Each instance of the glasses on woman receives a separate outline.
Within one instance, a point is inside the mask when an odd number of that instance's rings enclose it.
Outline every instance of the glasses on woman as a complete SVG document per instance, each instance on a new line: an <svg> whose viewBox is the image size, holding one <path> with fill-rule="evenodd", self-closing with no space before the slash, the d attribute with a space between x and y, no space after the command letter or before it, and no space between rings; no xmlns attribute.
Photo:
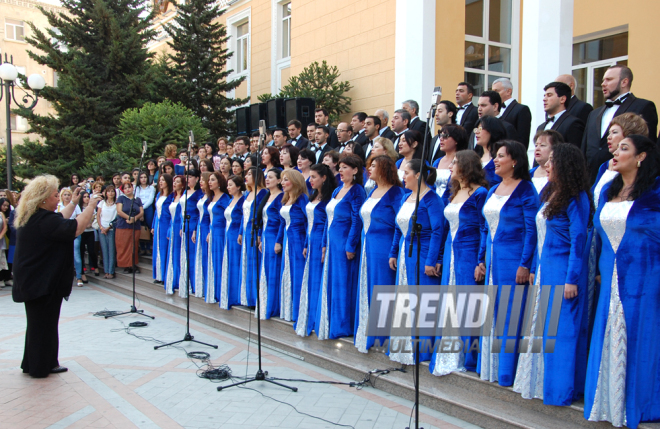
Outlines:
<svg viewBox="0 0 660 429"><path fill-rule="evenodd" d="M480 127L475 128L474 127L473 132L476 134L480 133L483 129L484 128L480 126Z"/></svg>
<svg viewBox="0 0 660 429"><path fill-rule="evenodd" d="M449 138L451 136L447 133L442 133L439 135L440 139L441 139L445 140Z"/></svg>

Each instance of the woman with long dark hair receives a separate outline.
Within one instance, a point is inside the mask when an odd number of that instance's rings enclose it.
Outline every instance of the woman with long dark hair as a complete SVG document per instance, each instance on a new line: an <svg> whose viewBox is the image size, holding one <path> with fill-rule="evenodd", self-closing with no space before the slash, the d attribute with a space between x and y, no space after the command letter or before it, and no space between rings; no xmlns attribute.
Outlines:
<svg viewBox="0 0 660 429"><path fill-rule="evenodd" d="M98 204L97 213L97 222L99 226L99 238L104 269L104 278L109 279L115 278L115 263L116 259L115 238L115 232L117 212L116 201L116 194L114 185L109 185L103 191L103 200Z"/></svg>
<svg viewBox="0 0 660 429"><path fill-rule="evenodd" d="M268 193L261 202L257 210L261 214L262 224L259 248L263 255L258 285L259 289L259 302L261 319L268 319L273 316L279 315L280 306L279 297L280 293L281 265L282 256L280 248L275 247L280 224L283 220L280 215L283 194L281 190L281 170L276 168L267 171L265 177L265 183Z"/></svg>
<svg viewBox="0 0 660 429"><path fill-rule="evenodd" d="M267 172L274 168L282 168L280 161L280 157L279 152L277 148L272 146L266 146L262 152L261 157L261 163L265 166L263 170L265 172Z"/></svg>
<svg viewBox="0 0 660 429"><path fill-rule="evenodd" d="M593 221L600 245L599 271L602 278L591 338L584 396L584 417L591 421L607 420L615 426L637 427L640 422L660 420L660 409L657 393L660 389L660 373L655 369L660 359L660 344L657 340L657 328L660 324L660 311L658 307L660 300L660 266L657 262L660 257L660 240L656 231L660 230L660 213L659 158L656 143L645 136L631 135L622 140L614 153L613 169L620 174L603 187Z"/></svg>
<svg viewBox="0 0 660 429"><path fill-rule="evenodd" d="M152 274L155 284L163 284L166 278L169 247L169 239L168 234L172 219L170 209L170 205L174 199L172 175L166 174L161 174L158 180L158 193L155 199L155 211L153 220L151 233L154 238L152 257ZM104 265L105 263L105 254L104 256Z"/></svg>
<svg viewBox="0 0 660 429"><path fill-rule="evenodd" d="M313 191L310 182L311 167L316 163L316 157L315 153L308 149L303 149L298 156L297 161L297 168L302 174L305 181L308 194L309 196Z"/></svg>
<svg viewBox="0 0 660 429"><path fill-rule="evenodd" d="M506 131L499 119L488 116L484 116L477 121L475 129L475 137L476 143L475 150L481 157L481 161L490 189L502 181L502 178L495 173L495 168L494 159L498 150L500 142L506 139Z"/></svg>
<svg viewBox="0 0 660 429"><path fill-rule="evenodd" d="M150 231L153 219L155 209L153 204L155 199L156 190L149 182L149 173L146 171L141 171L138 176L138 184L135 188L135 194L138 199L139 197L143 204L144 214L144 220L143 227ZM151 252L150 240L141 240L141 254L144 255Z"/></svg>
<svg viewBox="0 0 660 429"><path fill-rule="evenodd" d="M403 158L399 159L396 163L398 170L398 175L401 182L405 184L403 177L405 174L405 164L413 159L420 159L423 148L423 138L419 132L414 130L408 130L401 135L398 143L399 153Z"/></svg>
<svg viewBox="0 0 660 429"><path fill-rule="evenodd" d="M292 168L282 172L282 187L283 191L282 206L280 210L281 222L275 246L282 250L282 268L280 284L280 318L288 321L297 320L298 316L305 261L303 254L306 237L307 221L306 207L309 201L304 178L300 172Z"/></svg>
<svg viewBox="0 0 660 429"><path fill-rule="evenodd" d="M444 244L442 277L441 284L450 286L475 284L475 270L479 263L478 259L481 235L481 229L486 226L482 211L488 192L486 179L479 157L474 151L463 150L456 153L453 161L450 165L451 179L448 189L450 193L444 212L446 233L447 237ZM461 352L457 353L434 353L429 366L430 372L438 377L456 371L466 370L475 371L478 355L473 351L466 353ZM461 339L469 345L479 338L466 336ZM484 284L481 280L476 284ZM436 342L441 339L437 336Z"/></svg>
<svg viewBox="0 0 660 429"><path fill-rule="evenodd" d="M362 161L357 155L345 155L338 162L342 185L333 192L333 199L326 205L327 220L326 231L323 237L323 247L326 248L321 288L317 312L316 332L319 339L333 339L352 335L354 331L355 311L359 270L359 258L356 257L359 251L362 222L359 216L359 210L366 197L363 187Z"/></svg>
<svg viewBox="0 0 660 429"><path fill-rule="evenodd" d="M589 248L587 244L588 230L593 209L586 163L580 149L571 144L560 143L553 146L545 167L548 174L548 182L541 195L541 207L536 217L538 235L536 272L529 280L534 287L529 297L536 303L530 332L536 332L535 324L544 322L537 319L542 287L550 287L550 296L554 296L554 288L563 288L563 299L561 303L561 315L559 319L553 353L544 353L545 347L538 353L532 353L533 338L529 338L529 347L520 354L514 387L525 399L540 398L546 405L567 406L583 394L587 355L587 320L585 314L587 303L587 264ZM549 326L553 304L552 300L548 306L545 326ZM550 339L545 331L543 335L543 345Z"/></svg>
<svg viewBox="0 0 660 429"><path fill-rule="evenodd" d="M123 185L123 195L118 198L116 203L118 216L115 237L115 241L117 252L117 267L124 267L124 273L140 272L137 266L138 262L138 253L141 221L144 215L142 204L139 198L134 197L134 190L133 185L130 181Z"/></svg>
<svg viewBox="0 0 660 429"><path fill-rule="evenodd" d="M241 159L237 158L232 160L232 175L238 176L242 178L244 177L244 161Z"/></svg>
<svg viewBox="0 0 660 429"><path fill-rule="evenodd" d="M301 336L307 336L311 334L316 320L319 299L319 294L323 271L323 254L322 243L327 216L325 209L336 187L334 175L328 166L324 164L314 164L310 169L309 182L313 190L306 208L307 222L307 231L303 254L306 259L301 288L300 301L298 308L298 318L294 326L296 333Z"/></svg>
<svg viewBox="0 0 660 429"><path fill-rule="evenodd" d="M70 183L69 188L72 192L75 188L81 186L80 181L81 183L81 176L77 173L73 173L70 178Z"/></svg>
<svg viewBox="0 0 660 429"><path fill-rule="evenodd" d="M221 309L229 309L232 305L241 305L240 295L241 275L241 246L238 242L238 237L241 224L243 217L243 208L245 185L241 176L235 175L231 175L227 183L228 194L232 199L225 210L224 215L226 223L225 234L225 244L222 257L222 273L221 290L219 304Z"/></svg>
<svg viewBox="0 0 660 429"><path fill-rule="evenodd" d="M210 224L209 232L206 238L208 246L207 289L204 295L206 303L215 303L220 301L221 297L222 265L223 252L225 243L226 221L224 213L232 198L227 193L227 183L223 175L218 171L211 173L208 183L209 189L208 195L209 201L207 208L209 214Z"/></svg>
<svg viewBox="0 0 660 429"><path fill-rule="evenodd" d="M396 284L396 272L384 268L388 265L390 248L395 232L395 218L405 192L398 177L396 164L388 155L381 155L369 159L371 163L369 170L370 178L376 185L360 209L360 216L363 226L362 230L356 312L355 316L354 343L360 352L367 353L369 348L374 345L375 337L366 336L369 320L369 311L371 303L371 297L374 285L389 285Z"/></svg>
<svg viewBox="0 0 660 429"><path fill-rule="evenodd" d="M170 226L168 233L169 246L166 273L165 286L166 294L173 294L174 290L178 289L180 273L181 239L180 232L183 218L180 201L185 187L185 179L181 176L175 176L173 179L173 198L169 207L171 218Z"/></svg>
<svg viewBox="0 0 660 429"><path fill-rule="evenodd" d="M200 173L210 172L208 173L210 173L214 171L214 166L212 162L208 159L202 159L204 160L200 160L199 165Z"/></svg>
<svg viewBox="0 0 660 429"><path fill-rule="evenodd" d="M196 233L201 214L197 208L197 204L204 194L199 185L200 173L195 169L187 170L187 188L180 199L180 202L182 215L187 215L189 219L183 219L180 232L181 238L180 260L179 295L184 298L190 293L195 293L196 277L196 268L197 248L196 243L192 240L193 236L193 232ZM189 291L186 291L186 284L189 278Z"/></svg>
<svg viewBox="0 0 660 429"><path fill-rule="evenodd" d="M535 219L539 204L538 196L531 181L526 148L519 142L505 140L500 143L494 163L495 173L503 180L490 190L483 209L487 228L482 229L482 234L479 255L479 265L475 271L475 280L480 281L485 279L487 285L500 287L506 285L527 285L537 242L537 235ZM507 311L503 325L506 335L501 337L502 343L509 341L515 344L514 350L518 350L521 324L514 328L509 329L515 294L511 293L508 302L499 302L495 307L490 335L481 337L481 349L477 370L483 380L496 381L502 386L511 386L514 380L518 356L518 352L506 353L503 347L499 353L492 353L492 343L501 339L495 337L495 325L503 322L496 320L499 305L507 305ZM516 311L525 308L527 290L526 290ZM498 301L502 290L498 289Z"/></svg>
<svg viewBox="0 0 660 429"><path fill-rule="evenodd" d="M247 191L243 204L243 218L240 226L238 238L238 244L241 245L241 274L240 299L241 305L254 307L256 303L258 276L257 272L260 272L261 253L258 249L257 237L261 234L253 232L253 223L254 211L260 205L263 198L267 193L263 174L256 169L259 167L252 167L246 171L245 180Z"/></svg>
<svg viewBox="0 0 660 429"><path fill-rule="evenodd" d="M81 235L80 250L80 257L84 273L85 269L85 262L84 255L86 250L88 254L88 259L90 272L94 271L96 277L99 273L97 262L97 255L95 249L95 238L94 229L92 226L92 221ZM91 194L86 191L82 191L79 203L80 211L82 212L90 202ZM2 209L6 199L0 199L0 212L4 213L6 212ZM5 211L9 214L9 208ZM9 204L7 201L7 207Z"/></svg>
<svg viewBox="0 0 660 429"><path fill-rule="evenodd" d="M193 233L192 241L196 247L195 272L195 296L199 298L204 298L207 287L208 257L208 245L205 239L208 235L210 227L210 216L208 210L209 200L209 188L208 183L211 173L207 171L202 173L199 181L201 190L204 195L197 201L197 209L199 213L199 220L197 224L197 229Z"/></svg>
<svg viewBox="0 0 660 429"><path fill-rule="evenodd" d="M465 129L459 125L450 124L442 127L439 137L440 142L439 147L444 154L441 158L437 159L433 164L436 169L437 178L436 176L435 190L438 195L443 199L443 203L447 206L449 199L450 192L449 185L451 174L450 167L454 161L457 152L467 149L468 145L468 136Z"/></svg>
<svg viewBox="0 0 660 429"><path fill-rule="evenodd" d="M297 162L300 151L298 148L293 145L289 144L285 144L280 150L279 160L284 170L293 169L297 167Z"/></svg>
<svg viewBox="0 0 660 429"><path fill-rule="evenodd" d="M442 200L430 187L436 182L436 175L435 168L429 167L422 168L422 161L418 159L413 159L404 165L404 180L406 188L411 191L402 197L396 217L396 227L389 254L389 267L396 272L396 285L403 286L418 284L416 271L418 248L420 256L419 271L419 284L430 285L439 285L444 229L444 218L442 214L444 207ZM411 337L395 337L390 339L390 347L394 346L395 351L390 351L390 359L403 364L414 364L414 353L407 350L413 350ZM421 187L419 191L418 222L422 227L419 244L415 239L413 245L412 257L407 253L412 239L412 216L416 205L418 189L418 182L421 174ZM426 350L422 350L419 357L421 361L431 360L431 353ZM421 337L428 341L432 341L434 337Z"/></svg>

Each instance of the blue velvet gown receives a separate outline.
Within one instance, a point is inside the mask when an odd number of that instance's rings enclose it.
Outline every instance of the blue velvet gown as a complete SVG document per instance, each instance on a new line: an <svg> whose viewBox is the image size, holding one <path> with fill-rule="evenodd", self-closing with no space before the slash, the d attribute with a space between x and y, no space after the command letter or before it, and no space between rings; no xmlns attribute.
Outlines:
<svg viewBox="0 0 660 429"><path fill-rule="evenodd" d="M337 188L333 193L333 198L326 207L327 218L326 229L323 238L323 247L326 247L326 253L317 310L315 329L318 338L322 340L327 339L334 339L353 335L355 318L355 311L359 270L359 252L362 223L359 215L359 211L366 197L363 186L354 184L340 200L334 199L344 186ZM346 252L356 253L356 257L351 260L347 258Z"/></svg>
<svg viewBox="0 0 660 429"><path fill-rule="evenodd" d="M262 254L258 249L258 243L252 232L252 222L254 211L254 206L258 207L262 199L267 193L266 189L261 189L257 194L256 203L247 200L248 193L245 194L243 205L243 217L238 234L242 236L241 253L241 274L240 299L241 305L252 307L256 305L257 296L258 274L261 262ZM258 259L255 255L255 249L258 255ZM256 234L260 237L260 231Z"/></svg>
<svg viewBox="0 0 660 429"><path fill-rule="evenodd" d="M210 218L208 208L209 198L204 194L198 201L197 208L200 214L200 218L197 225L196 236L195 284L195 296L203 299L207 287L208 255L208 244L206 241L210 228Z"/></svg>
<svg viewBox="0 0 660 429"><path fill-rule="evenodd" d="M492 158L487 164L483 166L484 174L485 172L486 179L489 184L489 189L491 189L502 181L501 177L495 174L495 166Z"/></svg>
<svg viewBox="0 0 660 429"><path fill-rule="evenodd" d="M210 201L207 208L210 220L208 248L207 287L205 295L205 302L210 303L214 303L219 302L222 276L222 260L224 247L226 222L224 211L231 201L231 197L224 192L216 202Z"/></svg>
<svg viewBox="0 0 660 429"><path fill-rule="evenodd" d="M625 425L635 429L640 422L660 420L660 372L657 367L660 360L660 343L657 339L660 326L660 313L658 306L660 299L660 236L657 232L660 228L660 182L656 179L656 184L633 202L607 203L607 192L612 184L603 187L594 221L600 247L599 267L601 278L601 288L596 310L590 347L585 390L584 417L590 420L608 420L615 426Z"/></svg>
<svg viewBox="0 0 660 429"><path fill-rule="evenodd" d="M234 305L240 305L241 265L241 245L238 244L238 237L243 216L243 205L245 197L241 197L233 207L228 206L224 211L224 215L226 223L225 236L225 243L222 258L221 296L219 302L220 308L227 309Z"/></svg>
<svg viewBox="0 0 660 429"><path fill-rule="evenodd" d="M485 221L482 211L488 192L487 188L479 187L463 203L455 204L449 203L445 208L444 213L447 220L445 227L449 229L444 246L443 268L441 284L450 286L475 284L474 273L479 262L478 260L481 232L485 225ZM429 369L432 374L439 376L446 375L453 371L459 371L466 370L475 371L478 355L476 351L471 352L465 348L458 353L434 353L430 362ZM477 337L466 337L461 338L468 348ZM436 337L436 342L442 338Z"/></svg>
<svg viewBox="0 0 660 429"><path fill-rule="evenodd" d="M329 200L313 203L311 202L307 204L306 209L308 225L305 247L307 251L299 304L298 318L294 326L296 333L301 336L307 336L311 334L316 320L319 298L320 287L322 279L323 270L322 255L322 246L323 236L327 219L326 208Z"/></svg>
<svg viewBox="0 0 660 429"><path fill-rule="evenodd" d="M167 266L167 271L165 283L165 289L167 294L173 294L175 290L179 288L180 267L181 245L181 237L180 233L182 222L182 217L180 200L175 202L173 197L169 209L172 220L168 232L169 244Z"/></svg>
<svg viewBox="0 0 660 429"><path fill-rule="evenodd" d="M180 264L181 268L181 274L179 278L179 295L184 298L187 296L185 287L188 275L190 277L189 288L191 293L195 294L196 274L195 268L197 253L197 246L192 240L192 232L197 230L197 226L200 218L200 214L197 207L197 203L205 194L199 189L191 193L189 189L182 197L180 201L182 205L182 216L184 208L182 204L186 204L187 215L189 216L189 220L187 228L182 221L182 232L188 239L181 241L181 260ZM190 271L188 268L188 263L190 263Z"/></svg>
<svg viewBox="0 0 660 429"><path fill-rule="evenodd" d="M449 202L450 190L449 190L451 178L451 173L449 169L438 169L438 165L439 165L444 156L435 161L432 166L437 169L436 172L436 180L434 185L435 191L443 200L445 207Z"/></svg>
<svg viewBox="0 0 660 429"><path fill-rule="evenodd" d="M167 270L167 257L169 248L168 233L171 221L171 216L169 207L173 199L173 193L171 193L160 202L159 201L161 197L159 193L156 197L154 204L156 208L154 215L152 227L154 230L154 245L152 255L152 271L153 279L164 282Z"/></svg>
<svg viewBox="0 0 660 429"><path fill-rule="evenodd" d="M542 193L542 190L548 182L548 180L547 176L545 177L537 177L539 178L534 177L534 175L539 166L536 166L529 170L532 182L539 196L540 197Z"/></svg>
<svg viewBox="0 0 660 429"><path fill-rule="evenodd" d="M276 253L274 249L276 243L280 225L283 221L280 215L281 201L284 193L280 192L271 202L267 202L262 212L263 226L261 237L261 248L263 253L263 257L259 280L259 297L260 313L261 319L268 319L274 316L279 316L280 312L280 288L281 272L282 252Z"/></svg>
<svg viewBox="0 0 660 429"><path fill-rule="evenodd" d="M393 186L379 199L367 198L360 211L363 227L362 231L357 301L355 318L354 343L359 352L367 353L374 344L376 337L366 335L368 326L371 298L374 285L396 285L396 271L389 269L389 254L396 227L395 218L401 203L401 199L407 193L402 187ZM388 337L378 337L381 344Z"/></svg>
<svg viewBox="0 0 660 429"><path fill-rule="evenodd" d="M538 196L531 181L522 180L510 196L500 196L495 194L498 184L490 190L483 209L487 229L482 230L479 257L480 264L485 261L486 271L486 284L498 286L492 326L490 335L481 337L480 351L477 371L483 380L498 381L501 386L511 386L514 381L518 357L519 337L524 317L519 318L514 339L507 335L500 337L503 345L508 340L515 340L515 353L504 353L504 346L499 353L492 353L492 344L497 339L494 334L502 285L516 285L516 274L519 267L531 268L537 241L537 235L535 218L538 211L539 201ZM508 302L503 304L507 309L503 332L508 334L514 294L512 289ZM521 304L521 315L525 307L527 290L524 291Z"/></svg>
<svg viewBox="0 0 660 429"><path fill-rule="evenodd" d="M307 221L306 206L309 201L308 197L303 194L291 205L283 205L280 211L281 221L277 239L277 243L282 244L282 262L280 288L280 318L288 321L297 320L299 310L301 290L305 265L305 259L303 255L306 239Z"/></svg>
<svg viewBox="0 0 660 429"><path fill-rule="evenodd" d="M587 265L589 249L587 242L590 208L589 197L586 192L581 192L577 198L571 199L566 210L551 219L546 219L543 213L546 205L542 205L536 217L538 242L535 284L530 291L529 299L535 300L531 332L535 332L538 319L541 287L550 289L550 297L554 296L555 288L562 288L566 284L574 284L578 286L578 296L569 300L562 298L558 329L549 339L554 340L554 353L532 353L533 341L529 341L528 349L520 354L514 386L514 391L521 393L524 399L541 398L546 405L567 406L584 393L584 383L587 360L587 323L586 315L588 270ZM548 332L553 304L551 299L547 310L543 336L543 352L549 337Z"/></svg>
<svg viewBox="0 0 660 429"><path fill-rule="evenodd" d="M445 221L443 213L445 208L442 199L430 188L420 199L417 222L422 225L419 250L420 257L419 264L419 282L417 282L416 270L418 249L417 238L413 241L412 258L408 252L411 238L412 218L416 203L407 202L408 193L401 198L399 211L396 216L396 228L390 249L389 258L397 258L396 284L402 291L409 285L440 285L441 277L432 277L425 274L425 266L433 266L442 261L443 241ZM390 339L390 359L403 364L411 365L415 363L415 356L413 352L412 336L402 337L393 335ZM432 350L422 348L420 352L420 362L431 360ZM433 343L434 337L420 337L422 346L426 340Z"/></svg>

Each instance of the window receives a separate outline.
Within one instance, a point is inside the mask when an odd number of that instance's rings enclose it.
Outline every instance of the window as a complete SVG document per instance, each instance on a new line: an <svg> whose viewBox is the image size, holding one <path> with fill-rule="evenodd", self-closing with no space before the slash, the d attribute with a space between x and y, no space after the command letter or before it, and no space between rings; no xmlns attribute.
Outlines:
<svg viewBox="0 0 660 429"><path fill-rule="evenodd" d="M11 114L10 117L10 127L12 131L16 131L17 129L17 115L15 114Z"/></svg>
<svg viewBox="0 0 660 429"><path fill-rule="evenodd" d="M237 26L236 31L237 36L236 39L236 49L237 63L236 72L240 74L241 73L248 71L249 55L249 22L245 22Z"/></svg>
<svg viewBox="0 0 660 429"><path fill-rule="evenodd" d="M573 46L572 74L577 79L577 85L575 93L578 98L591 104L596 108L604 104L601 84L605 71L611 66L616 64L627 65L628 59L628 31L599 38L577 42Z"/></svg>
<svg viewBox="0 0 660 429"><path fill-rule="evenodd" d="M5 18L5 38L7 39L19 41L25 41L24 34L24 25L23 21L21 21Z"/></svg>
<svg viewBox="0 0 660 429"><path fill-rule="evenodd" d="M514 84L514 97L516 92L517 62L517 41L514 45L511 41L516 41L519 29L513 26L511 22L517 22L516 15L519 15L519 0L465 0L465 57L464 61L465 81L470 83L474 86L476 95L491 87L492 83L497 79L503 77L511 79ZM477 97L472 100L476 103Z"/></svg>
<svg viewBox="0 0 660 429"><path fill-rule="evenodd" d="M26 67L22 66L16 66L16 68L19 74L19 76L16 81L16 84L20 87L25 87L27 86L25 81L24 80L20 78L20 74L27 77Z"/></svg>
<svg viewBox="0 0 660 429"><path fill-rule="evenodd" d="M281 44L281 59L290 57L291 53L291 2L281 5L282 11L282 21Z"/></svg>
<svg viewBox="0 0 660 429"><path fill-rule="evenodd" d="M10 116L10 127L12 131L23 132L27 131L27 119L21 116L12 113Z"/></svg>

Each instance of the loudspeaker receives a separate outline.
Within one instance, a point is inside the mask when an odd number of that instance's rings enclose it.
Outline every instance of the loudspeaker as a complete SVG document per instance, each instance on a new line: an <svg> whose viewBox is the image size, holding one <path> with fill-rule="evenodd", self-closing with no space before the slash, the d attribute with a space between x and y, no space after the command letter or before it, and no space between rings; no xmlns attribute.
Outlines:
<svg viewBox="0 0 660 429"><path fill-rule="evenodd" d="M302 130L304 131L309 123L314 123L315 107L315 100L311 98L293 98L285 100L286 122L296 119L302 123Z"/></svg>
<svg viewBox="0 0 660 429"><path fill-rule="evenodd" d="M249 125L250 121L249 119L250 111L250 107L243 107L235 109L237 130L237 135L248 135L249 129Z"/></svg>
<svg viewBox="0 0 660 429"><path fill-rule="evenodd" d="M278 128L287 129L287 120L286 116L284 99L279 98L277 99L272 99L267 101L267 108L268 116L267 120L268 128L272 130Z"/></svg>
<svg viewBox="0 0 660 429"><path fill-rule="evenodd" d="M265 120L268 124L267 111L267 103L259 103L250 105L250 132L259 131L259 120Z"/></svg>

